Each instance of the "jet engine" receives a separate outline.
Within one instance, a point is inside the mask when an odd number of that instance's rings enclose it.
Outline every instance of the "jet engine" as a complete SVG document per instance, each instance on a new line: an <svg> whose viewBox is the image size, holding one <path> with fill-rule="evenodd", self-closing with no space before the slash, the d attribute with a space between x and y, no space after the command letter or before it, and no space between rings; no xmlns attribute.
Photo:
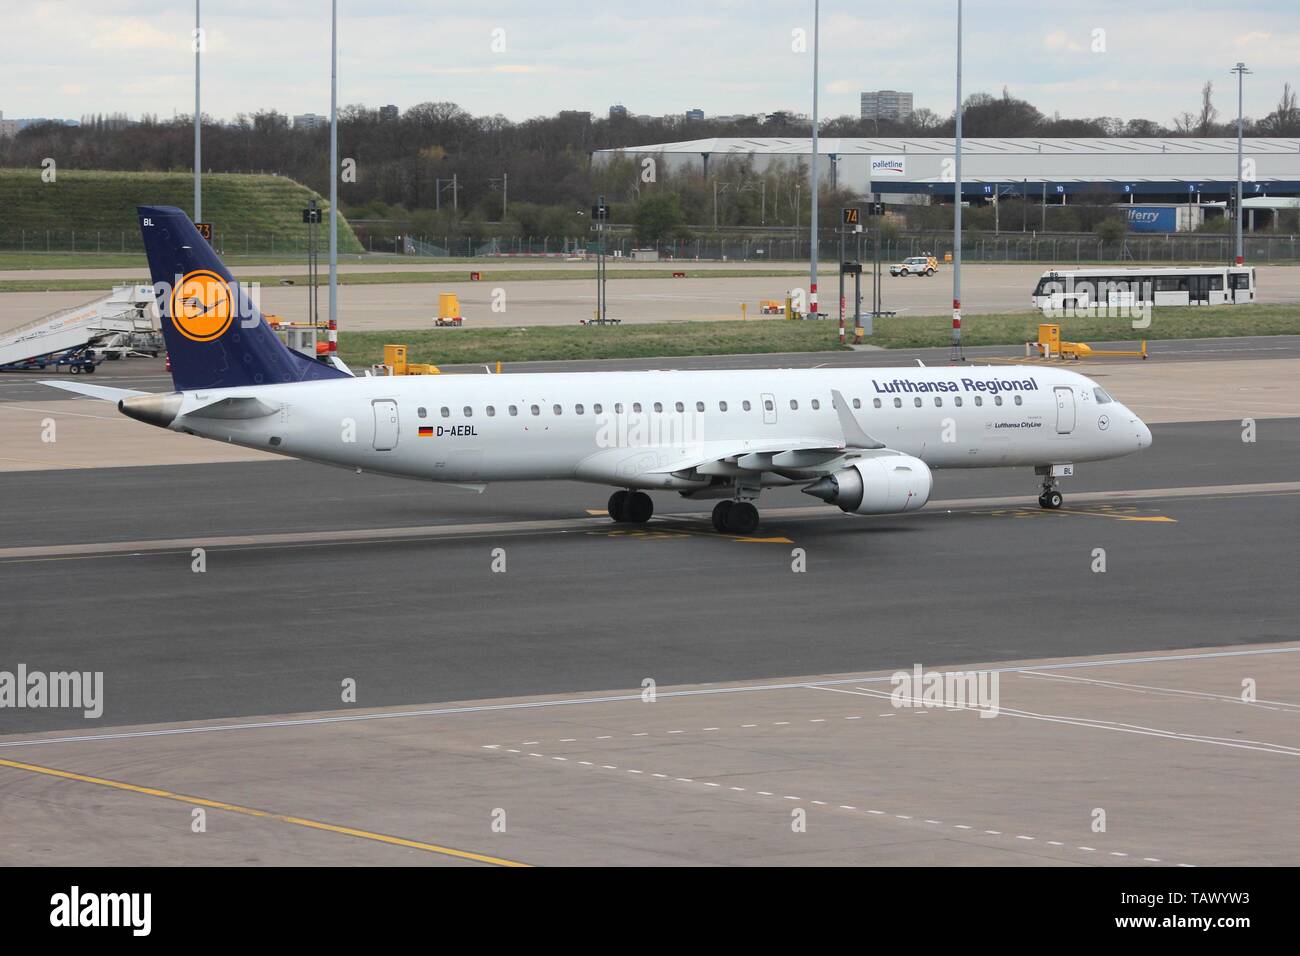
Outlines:
<svg viewBox="0 0 1300 956"><path fill-rule="evenodd" d="M837 506L847 513L862 514L892 514L918 510L927 503L932 487L932 476L929 467L922 460L906 455L888 455L856 461L849 467L822 478L801 490L805 493Z"/></svg>

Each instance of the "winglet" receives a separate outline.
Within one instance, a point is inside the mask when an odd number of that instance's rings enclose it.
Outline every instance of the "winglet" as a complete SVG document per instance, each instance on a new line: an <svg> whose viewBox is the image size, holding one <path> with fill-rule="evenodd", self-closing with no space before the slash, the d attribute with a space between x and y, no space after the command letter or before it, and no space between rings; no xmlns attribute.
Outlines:
<svg viewBox="0 0 1300 956"><path fill-rule="evenodd" d="M867 434L861 429L853 415L848 404L839 390L832 390L833 405L837 413L847 447L870 449L882 449L886 447L884 443L878 441Z"/></svg>

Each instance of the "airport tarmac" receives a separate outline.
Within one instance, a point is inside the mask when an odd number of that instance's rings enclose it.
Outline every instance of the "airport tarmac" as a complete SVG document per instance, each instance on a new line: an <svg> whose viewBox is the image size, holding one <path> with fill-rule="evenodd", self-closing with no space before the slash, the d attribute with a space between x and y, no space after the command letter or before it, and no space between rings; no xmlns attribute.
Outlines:
<svg viewBox="0 0 1300 956"><path fill-rule="evenodd" d="M469 327L564 325L592 318L597 301L593 270L592 279L505 281L419 283L341 285L337 296L340 327L351 331L427 329L436 315L439 292L455 292ZM760 300L782 300L789 289L806 286L806 276L779 277L654 279L611 279L608 283L608 315L628 323L740 319L742 302L750 319L758 317ZM1048 264L962 266L964 312L970 315L1030 311L1030 294ZM882 277L884 308L906 315L943 315L951 312L952 280L946 267L933 277ZM0 294L0 331L96 298L88 292L16 292ZM1258 266L1258 294L1260 303L1300 303L1300 267ZM262 285L258 296L262 308L294 322L306 319L309 291L305 286ZM821 274L821 310L829 314L838 300L838 278L831 263ZM462 274L469 268L516 270L526 264L512 260L503 263L456 267ZM870 282L863 283L864 308L870 310ZM326 309L327 290L320 290L321 309ZM267 274L251 266L245 274ZM105 291L114 281L106 276Z"/></svg>
<svg viewBox="0 0 1300 956"><path fill-rule="evenodd" d="M0 863L944 864L1135 865L1295 864L1300 836L1290 823L1297 784L1300 657L1293 535L1300 498L1300 413L1296 409L1294 340L1172 343L1167 361L1084 367L1156 425L1148 452L1079 468L1059 513L1038 510L1028 470L939 472L932 504L916 515L853 519L790 490L764 494L760 531L747 538L711 532L707 503L657 495L660 516L646 528L618 528L602 518L605 490L573 484L500 485L475 493L279 460L103 468L16 469L0 474L0 571L7 611L4 664L104 672L104 716L93 720L68 710L0 711L0 830L24 835L0 847ZM892 707L888 675L918 663L928 669L1003 666L997 719L966 710ZM63 428L83 406L77 399L41 405ZM838 362L898 363L896 353L834 353ZM0 423L30 402L0 400ZM1258 440L1241 440L1247 401ZM194 809L207 812L207 833L191 832ZM344 681L356 681L356 703L341 700ZM193 571L194 547L204 548L205 571Z"/></svg>

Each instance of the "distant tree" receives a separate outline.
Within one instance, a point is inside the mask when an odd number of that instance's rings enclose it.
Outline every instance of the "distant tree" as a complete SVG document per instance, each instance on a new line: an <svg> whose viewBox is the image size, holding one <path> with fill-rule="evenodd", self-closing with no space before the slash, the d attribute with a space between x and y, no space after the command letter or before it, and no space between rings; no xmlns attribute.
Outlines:
<svg viewBox="0 0 1300 956"><path fill-rule="evenodd" d="M1118 243L1124 239L1128 230L1127 224L1124 218L1117 216L1109 216L1096 224L1093 231L1103 243L1110 244Z"/></svg>
<svg viewBox="0 0 1300 956"><path fill-rule="evenodd" d="M1218 111L1212 104L1213 90L1212 81L1207 80L1202 88L1201 95L1201 108L1196 122L1197 136L1208 137L1212 135L1214 130L1214 123L1218 115Z"/></svg>
<svg viewBox="0 0 1300 956"><path fill-rule="evenodd" d="M1270 136L1285 137L1300 135L1300 109L1297 105L1297 95L1290 83L1285 83L1282 94L1276 109L1259 123L1260 131Z"/></svg>
<svg viewBox="0 0 1300 956"><path fill-rule="evenodd" d="M652 245L669 238L678 232L684 224L684 218L676 195L661 192L643 197L636 205L633 220L637 241L645 245Z"/></svg>

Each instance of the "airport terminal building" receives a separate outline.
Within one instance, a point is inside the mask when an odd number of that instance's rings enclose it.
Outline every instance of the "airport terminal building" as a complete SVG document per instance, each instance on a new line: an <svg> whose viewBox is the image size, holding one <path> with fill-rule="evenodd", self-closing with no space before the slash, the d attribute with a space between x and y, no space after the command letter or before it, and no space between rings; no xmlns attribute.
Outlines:
<svg viewBox="0 0 1300 956"><path fill-rule="evenodd" d="M1180 203L1224 202L1236 187L1236 138L964 138L962 152L963 199L974 201L1020 196L1064 203L1087 194L1089 201ZM819 177L823 185L864 195L878 193L885 202L952 201L954 172L954 140L950 138L823 138L819 142ZM736 138L706 139L595 151L592 162L601 164L616 156L654 157L674 173L692 169L707 178L714 166L729 159L749 159L757 172L810 163L811 138ZM1246 138L1242 149L1245 207L1265 205L1259 199L1300 197L1300 138Z"/></svg>

